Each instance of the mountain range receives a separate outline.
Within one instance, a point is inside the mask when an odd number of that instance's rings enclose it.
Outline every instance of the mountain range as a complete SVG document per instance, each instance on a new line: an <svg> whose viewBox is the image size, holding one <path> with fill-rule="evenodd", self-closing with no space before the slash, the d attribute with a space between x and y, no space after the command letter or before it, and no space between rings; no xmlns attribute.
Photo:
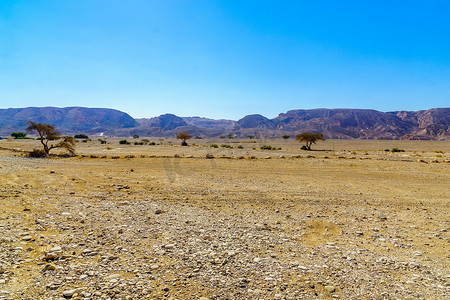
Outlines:
<svg viewBox="0 0 450 300"><path fill-rule="evenodd" d="M276 118L270 119L258 114L248 115L237 121L223 119L219 120L200 117L181 117L171 114L166 114L156 117L135 119L126 113L118 110L103 108L69 107L62 108L52 107L30 107L26 108L16 108L0 109L0 134L5 136L15 131L25 131L26 126L25 122L30 121L51 124L64 134L72 134L83 133L92 135L125 136L137 135L144 136L174 137L179 131L185 131L196 137L231 137L244 138L248 137L275 138L285 135L293 136L306 131L323 133L326 138L357 139L450 139L450 108L436 108L418 111L405 111L383 112L366 109L327 109L291 110L285 113L280 113Z"/></svg>

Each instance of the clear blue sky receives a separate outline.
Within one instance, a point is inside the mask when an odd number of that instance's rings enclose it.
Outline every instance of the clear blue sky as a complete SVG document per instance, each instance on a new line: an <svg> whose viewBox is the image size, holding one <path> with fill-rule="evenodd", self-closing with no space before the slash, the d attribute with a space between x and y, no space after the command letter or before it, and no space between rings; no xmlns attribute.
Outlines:
<svg viewBox="0 0 450 300"><path fill-rule="evenodd" d="M271 118L290 109L329 108L370 108L383 111L424 109L450 106L450 1L360 1L332 1L162 0L38 0L0 0L0 108L36 106L79 106L116 108L136 117L150 117L170 112L180 116L198 116L238 119L247 114L258 113Z"/></svg>

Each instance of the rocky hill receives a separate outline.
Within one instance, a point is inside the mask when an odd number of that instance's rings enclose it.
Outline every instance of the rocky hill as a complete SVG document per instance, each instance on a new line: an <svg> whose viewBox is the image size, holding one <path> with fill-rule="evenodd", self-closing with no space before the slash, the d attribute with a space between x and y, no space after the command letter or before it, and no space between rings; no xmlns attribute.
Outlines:
<svg viewBox="0 0 450 300"><path fill-rule="evenodd" d="M182 119L189 125L201 128L214 129L228 130L232 130L236 127L236 122L231 120L221 119L218 120L214 119L207 118L201 117L183 117Z"/></svg>
<svg viewBox="0 0 450 300"><path fill-rule="evenodd" d="M328 138L393 138L400 137L410 132L412 124L405 121L393 114L380 112L373 110L351 109L316 109L312 110L293 110L279 116L274 119L278 124L278 128L294 132L302 132L306 131L321 132Z"/></svg>
<svg viewBox="0 0 450 300"><path fill-rule="evenodd" d="M213 137L232 136L240 138L251 136L263 138L276 138L285 134L294 135L306 131L323 133L326 138L389 139L450 139L450 108L437 108L420 111L406 111L386 112L364 109L328 109L294 110L279 114L276 118L270 119L258 114L246 116L237 121L229 120L219 120L197 117L181 117L171 114L166 114L152 118L134 119L126 113L111 109L73 107L65 108L45 107L43 108L28 108L0 109L0 134L7 135L14 131L25 131L25 121L30 120L54 125L62 132L68 134L80 133L97 134L101 133L113 136L130 136L136 134L142 136L159 136L174 137L178 131L187 131L195 137Z"/></svg>
<svg viewBox="0 0 450 300"><path fill-rule="evenodd" d="M411 135L426 136L434 137L449 138L450 136L450 108L435 108L437 109L432 109L414 112L407 112L403 111L399 112L395 112L395 115L403 120L412 124L413 129L412 130Z"/></svg>
<svg viewBox="0 0 450 300"><path fill-rule="evenodd" d="M258 114L253 114L255 115L248 115L241 119L236 122L236 129L247 129L251 128L260 129L276 129L277 127L277 122L276 122Z"/></svg>
<svg viewBox="0 0 450 300"><path fill-rule="evenodd" d="M26 126L25 121L30 121L50 124L58 128L62 133L69 134L82 132L87 133L99 133L117 129L134 127L138 126L138 122L126 113L114 109L96 108L74 107L59 108L55 107L30 107L26 108L18 108L0 109L0 134L7 135L14 131L25 131Z"/></svg>

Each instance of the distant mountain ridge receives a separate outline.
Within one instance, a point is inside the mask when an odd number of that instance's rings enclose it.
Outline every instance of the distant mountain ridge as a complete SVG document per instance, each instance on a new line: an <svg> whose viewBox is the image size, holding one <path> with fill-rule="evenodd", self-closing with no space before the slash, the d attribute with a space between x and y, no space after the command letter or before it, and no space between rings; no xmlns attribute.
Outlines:
<svg viewBox="0 0 450 300"><path fill-rule="evenodd" d="M75 107L58 108L54 107L29 107L21 108L0 109L0 135L8 135L14 131L25 131L25 121L43 122L53 125L64 134L86 133L92 135L101 133L112 136L131 136L135 134L142 136L174 137L178 131L187 131L195 137L216 137L231 136L242 138L249 136L268 138L275 138L287 134L292 136L305 131L320 132L324 134L326 138L357 139L450 139L450 108L434 108L429 110L384 112L366 109L329 109L293 110L280 114L272 120L257 114L245 116L237 121L223 119L219 120L200 117L181 117L171 114L165 114L158 117L135 119L123 112L114 109Z"/></svg>
<svg viewBox="0 0 450 300"><path fill-rule="evenodd" d="M67 134L82 132L91 133L98 133L110 130L115 130L121 128L127 128L134 127L138 125L137 121L127 114L118 110L101 108L69 107L62 108L52 107L30 107L26 108L18 108L0 109L0 133L4 135L17 130L24 131L26 127L25 122L30 121L50 124L58 128L62 133Z"/></svg>

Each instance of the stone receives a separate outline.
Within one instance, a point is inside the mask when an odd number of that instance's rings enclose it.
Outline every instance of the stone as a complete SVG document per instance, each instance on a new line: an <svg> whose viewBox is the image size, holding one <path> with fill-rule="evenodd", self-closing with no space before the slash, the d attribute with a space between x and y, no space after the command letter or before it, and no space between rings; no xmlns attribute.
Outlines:
<svg viewBox="0 0 450 300"><path fill-rule="evenodd" d="M105 279L111 281L109 280L117 279L121 277L120 274L111 274L113 275L106 276Z"/></svg>
<svg viewBox="0 0 450 300"><path fill-rule="evenodd" d="M22 237L23 242L24 241L27 241L32 240L32 236L28 235L26 235Z"/></svg>
<svg viewBox="0 0 450 300"><path fill-rule="evenodd" d="M46 264L43 269L44 273L46 271L52 270L54 270L57 268L52 264Z"/></svg>
<svg viewBox="0 0 450 300"><path fill-rule="evenodd" d="M43 258L43 260L50 261L50 260L54 260L58 258L58 255L56 253L50 252L46 254Z"/></svg>
<svg viewBox="0 0 450 300"><path fill-rule="evenodd" d="M335 291L335 287L330 285L324 287L325 289L326 290L331 293L334 293Z"/></svg>
<svg viewBox="0 0 450 300"><path fill-rule="evenodd" d="M173 244L168 244L163 247L166 249L172 249L177 245Z"/></svg>
<svg viewBox="0 0 450 300"><path fill-rule="evenodd" d="M51 252L58 252L62 251L62 248L60 246L56 246L52 248L48 251Z"/></svg>
<svg viewBox="0 0 450 300"><path fill-rule="evenodd" d="M71 289L73 290L68 290L63 292L63 296L67 298L71 298L76 292L78 290L74 289Z"/></svg>

